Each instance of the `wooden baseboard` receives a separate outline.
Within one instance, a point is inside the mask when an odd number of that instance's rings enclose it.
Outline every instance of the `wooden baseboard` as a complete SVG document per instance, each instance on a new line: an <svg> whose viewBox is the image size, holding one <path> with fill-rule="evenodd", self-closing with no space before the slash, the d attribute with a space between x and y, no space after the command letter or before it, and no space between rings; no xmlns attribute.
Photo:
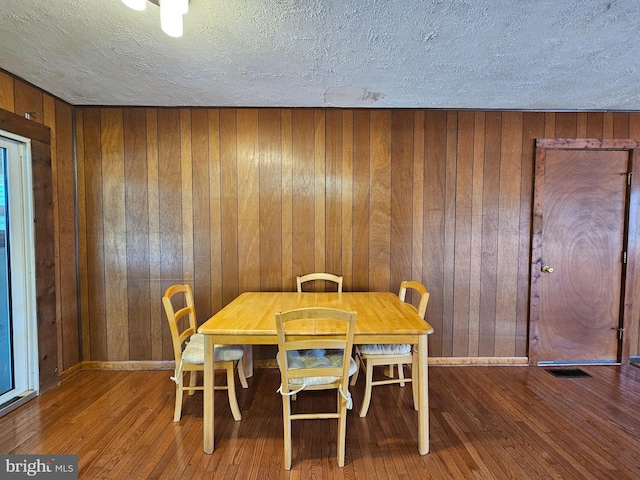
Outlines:
<svg viewBox="0 0 640 480"><path fill-rule="evenodd" d="M82 362L80 362L65 370L59 375L58 379L61 383L67 380L79 372L83 370L82 366Z"/></svg>
<svg viewBox="0 0 640 480"><path fill-rule="evenodd" d="M254 368L278 368L277 360L273 359L254 359Z"/></svg>
<svg viewBox="0 0 640 480"><path fill-rule="evenodd" d="M122 371L153 370L174 370L175 366L175 361L125 361L117 362L95 361L83 361L71 367L60 374L59 379L61 382L66 380L82 370ZM528 357L429 357L429 366L500 366L517 365L524 366L528 365ZM254 368L279 368L275 359L256 359L254 362Z"/></svg>
<svg viewBox="0 0 640 480"><path fill-rule="evenodd" d="M146 370L174 370L175 366L175 361L171 360L172 361L127 361L115 362L93 361L87 361L81 362L81 370L104 370L123 371Z"/></svg>
<svg viewBox="0 0 640 480"><path fill-rule="evenodd" d="M430 366L517 366L527 366L529 361L527 357L429 357L428 361Z"/></svg>
<svg viewBox="0 0 640 480"><path fill-rule="evenodd" d="M528 357L429 357L428 361L430 366L506 366L512 365L528 366ZM278 368L276 359L262 359L254 361L254 368Z"/></svg>

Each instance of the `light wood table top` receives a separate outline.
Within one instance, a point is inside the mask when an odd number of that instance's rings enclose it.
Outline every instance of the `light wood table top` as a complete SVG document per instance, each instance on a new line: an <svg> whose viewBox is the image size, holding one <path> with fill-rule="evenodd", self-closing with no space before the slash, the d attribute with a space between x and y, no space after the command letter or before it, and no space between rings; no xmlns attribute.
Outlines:
<svg viewBox="0 0 640 480"><path fill-rule="evenodd" d="M275 313L298 308L321 306L357 312L358 316L355 333L355 343L417 343L418 336L433 333L433 328L419 316L414 308L399 299L397 295L386 292L322 293L271 292L247 292L242 294L199 327L198 331L203 334L219 336L224 336L224 343L255 344L277 344L276 336ZM314 330L310 327L300 332L314 334Z"/></svg>
<svg viewBox="0 0 640 480"><path fill-rule="evenodd" d="M309 293L285 292L247 292L240 295L199 327L198 332L206 335L205 350L204 423L204 453L214 453L214 395L212 370L214 344L277 344L275 313L299 308L319 306L358 312L354 341L357 344L376 343L399 344L418 344L418 360L413 373L414 388L418 389L418 449L421 456L429 452L428 425L428 374L427 370L428 348L427 335L433 332L433 328L419 316L412 306L400 300L398 296L387 292ZM301 322L299 334L331 333L327 330L317 331L314 322Z"/></svg>

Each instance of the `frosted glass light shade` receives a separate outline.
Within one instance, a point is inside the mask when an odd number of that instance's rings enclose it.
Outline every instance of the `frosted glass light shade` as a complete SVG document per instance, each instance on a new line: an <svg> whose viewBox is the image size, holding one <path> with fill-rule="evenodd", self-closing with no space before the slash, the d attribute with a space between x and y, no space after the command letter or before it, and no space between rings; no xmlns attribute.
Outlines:
<svg viewBox="0 0 640 480"><path fill-rule="evenodd" d="M174 37L181 37L183 33L183 19L182 14L179 9L179 4L174 0L161 0L160 5L161 29L168 35Z"/></svg>
<svg viewBox="0 0 640 480"><path fill-rule="evenodd" d="M123 3L130 8L131 8L138 11L142 11L146 9L147 0L122 0Z"/></svg>

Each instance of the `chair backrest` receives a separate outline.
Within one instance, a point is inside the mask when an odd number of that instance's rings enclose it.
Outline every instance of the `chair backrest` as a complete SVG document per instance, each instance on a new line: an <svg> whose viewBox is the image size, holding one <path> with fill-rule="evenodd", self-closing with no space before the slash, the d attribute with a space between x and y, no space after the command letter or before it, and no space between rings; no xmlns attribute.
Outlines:
<svg viewBox="0 0 640 480"><path fill-rule="evenodd" d="M306 282L318 280L323 280L333 282L337 284L337 292L342 293L342 286L343 278L344 277L328 273L319 273L312 273L301 276L296 276L297 286L297 290L300 294L302 291L302 284Z"/></svg>
<svg viewBox="0 0 640 480"><path fill-rule="evenodd" d="M311 307L276 313L276 325L279 351L278 351L283 393L288 393L292 384L302 384L304 379L323 377L335 377L334 381L321 383L330 388L340 388L345 397L348 393L349 373L357 313L331 308ZM341 364L322 364L314 366L290 365L287 353L293 351L311 351L316 349L333 350L342 350L342 359ZM303 334L294 327L287 331L286 323L301 319L307 322L314 320L313 331L318 332L318 335ZM301 329L309 331L308 323Z"/></svg>
<svg viewBox="0 0 640 480"><path fill-rule="evenodd" d="M191 287L188 285L173 285L166 290L162 300L165 311L168 321L171 333L174 352L176 362L179 362L182 356L183 343L196 333L197 327L196 315ZM179 301L182 306L176 309L174 303L177 305ZM183 321L187 316L187 322Z"/></svg>
<svg viewBox="0 0 640 480"><path fill-rule="evenodd" d="M419 316L424 319L429 299L430 294L422 284L416 281L403 281L400 287L399 296L400 300L405 301L407 289L412 289L417 291L420 296L420 300L417 309Z"/></svg>

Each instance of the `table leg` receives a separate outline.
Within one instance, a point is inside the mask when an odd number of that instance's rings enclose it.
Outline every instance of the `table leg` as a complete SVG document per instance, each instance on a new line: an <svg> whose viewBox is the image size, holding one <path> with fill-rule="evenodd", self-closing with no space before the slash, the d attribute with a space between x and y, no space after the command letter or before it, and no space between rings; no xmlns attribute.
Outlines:
<svg viewBox="0 0 640 480"><path fill-rule="evenodd" d="M419 366L417 374L418 378L418 447L420 455L426 455L429 451L429 411L428 388L428 335L419 335L418 352L418 362Z"/></svg>
<svg viewBox="0 0 640 480"><path fill-rule="evenodd" d="M246 378L252 377L254 372L253 369L253 345L245 345L244 347L243 366Z"/></svg>
<svg viewBox="0 0 640 480"><path fill-rule="evenodd" d="M214 342L211 335L205 335L205 352L204 375L203 410L204 439L204 453L211 454L214 450L214 371L213 367L214 363Z"/></svg>

